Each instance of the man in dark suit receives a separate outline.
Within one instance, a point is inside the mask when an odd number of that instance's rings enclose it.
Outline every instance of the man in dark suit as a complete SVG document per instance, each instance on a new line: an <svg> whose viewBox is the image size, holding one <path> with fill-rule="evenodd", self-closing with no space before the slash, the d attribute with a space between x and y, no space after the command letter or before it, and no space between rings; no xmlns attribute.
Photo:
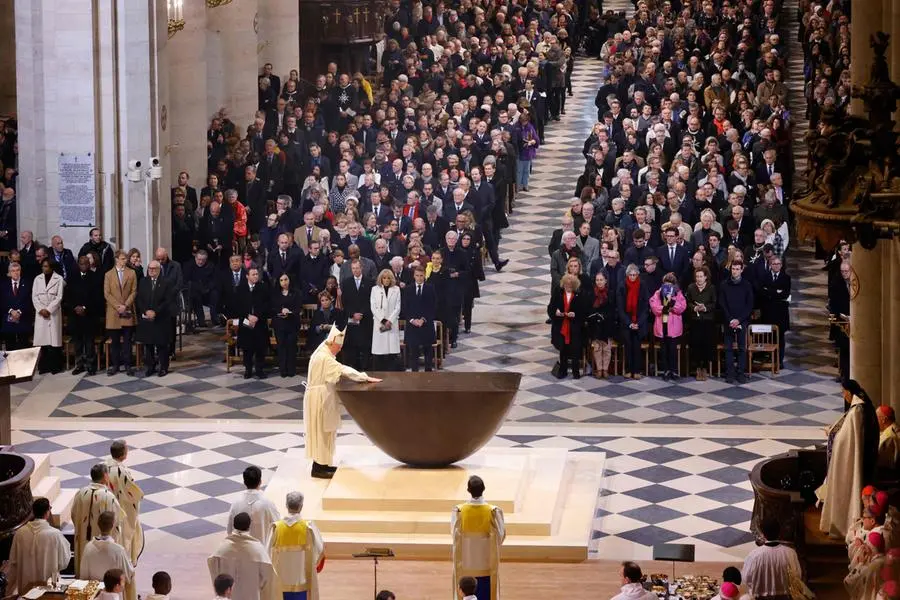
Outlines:
<svg viewBox="0 0 900 600"><path fill-rule="evenodd" d="M67 282L69 278L75 274L77 270L76 261L72 251L64 247L64 243L61 236L57 235L52 237L51 242L50 257L61 270L60 273Z"/></svg>
<svg viewBox="0 0 900 600"><path fill-rule="evenodd" d="M468 254L458 246L459 235L456 231L452 230L445 235L445 246L441 251L443 258L443 266L449 273L448 297L446 301L449 308L448 315L459 315L462 309L464 291L469 284L470 270L470 262ZM449 318L450 323L445 323L448 333L448 337L451 348L456 348L459 328L458 318Z"/></svg>
<svg viewBox="0 0 900 600"><path fill-rule="evenodd" d="M267 269L270 280L276 288L279 288L279 280L282 274L286 274L290 277L291 283L291 287L296 290L300 289L300 265L303 254L301 250L291 242L291 237L288 233L283 233L278 236L277 244L277 248L269 254Z"/></svg>
<svg viewBox="0 0 900 600"><path fill-rule="evenodd" d="M267 320L269 316L269 301L270 291L261 281L261 275L259 267L252 266L247 272L246 280L238 286L235 295L234 319L238 321L238 343L243 353L244 373L244 379L251 379L254 368L257 379L265 379L264 365L269 337L269 330Z"/></svg>
<svg viewBox="0 0 900 600"><path fill-rule="evenodd" d="M266 200L274 200L281 191L284 181L284 165L280 157L275 155L276 143L274 139L267 139L265 143L265 151L260 159L257 176L264 190L264 196Z"/></svg>
<svg viewBox="0 0 900 600"><path fill-rule="evenodd" d="M390 224L393 218L393 212L390 207L383 204L380 190L373 190L370 195L371 211L375 216L377 225L381 226Z"/></svg>
<svg viewBox="0 0 900 600"><path fill-rule="evenodd" d="M23 272L22 274L23 278L30 282L35 278L40 271L40 267L36 259L36 251L38 246L33 239L33 232L26 230L21 232L20 239L22 245L19 250L20 256L20 262Z"/></svg>
<svg viewBox="0 0 900 600"><path fill-rule="evenodd" d="M229 268L225 271L221 273L219 280L219 293L222 300L223 312L228 319L233 319L236 314L237 306L236 304L237 292L240 286L246 282L247 275L247 271L242 265L242 260L240 255L232 255L229 260Z"/></svg>
<svg viewBox="0 0 900 600"><path fill-rule="evenodd" d="M354 136L357 142L363 144L367 156L374 156L376 149L376 143L378 131L373 125L372 118L368 113L363 116L363 123L361 128L356 133Z"/></svg>
<svg viewBox="0 0 900 600"><path fill-rule="evenodd" d="M21 266L16 263L11 263L8 270L8 279L3 280L0 286L0 302L2 302L2 332L6 350L16 350L29 347L34 321L34 307L31 296L31 282L23 279Z"/></svg>
<svg viewBox="0 0 900 600"><path fill-rule="evenodd" d="M828 284L828 312L839 320L851 316L851 307L852 269L849 260L843 260L839 267L839 277L833 277ZM848 334L840 327L832 324L830 335L836 346L839 354L839 373L842 378L849 378L849 354L850 350Z"/></svg>
<svg viewBox="0 0 900 600"><path fill-rule="evenodd" d="M482 177L482 167L474 167L471 173L472 183L468 196L474 200L472 203L477 212L475 216L483 234L486 248L497 272L500 272L509 261L499 259L498 244L496 239L493 219L496 202L496 195L493 185L484 181Z"/></svg>
<svg viewBox="0 0 900 600"><path fill-rule="evenodd" d="M393 256L389 251L388 245L387 241L379 237L375 241L374 245L375 251L375 257L374 259L376 270L379 274L383 269L390 269L390 261Z"/></svg>
<svg viewBox="0 0 900 600"><path fill-rule="evenodd" d="M783 368L785 343L785 333L790 329L789 300L791 293L791 277L782 270L782 259L777 256L773 256L769 261L769 268L770 276L758 283L759 294L761 298L760 304L762 323L777 325L779 338L779 354L780 368Z"/></svg>
<svg viewBox="0 0 900 600"><path fill-rule="evenodd" d="M321 254L319 240L314 240L309 243L308 254L302 256L300 264L300 271L299 282L302 289L301 302L305 304L317 304L320 291L325 290L325 283L327 279L331 262L325 255Z"/></svg>
<svg viewBox="0 0 900 600"><path fill-rule="evenodd" d="M351 277L341 281L341 294L347 322L344 345L342 351L342 361L348 365L358 370L365 370L371 353L372 337L372 316L370 299L372 286L363 276L361 263L356 259L351 264Z"/></svg>
<svg viewBox="0 0 900 600"><path fill-rule="evenodd" d="M252 165L248 165L244 171L244 180L240 185L238 189L240 202L249 210L248 223L248 230L252 233L258 233L266 223L266 208L267 202L263 192L263 188L257 177L256 167Z"/></svg>
<svg viewBox="0 0 900 600"><path fill-rule="evenodd" d="M171 320L173 316L174 292L172 281L161 276L161 266L158 260L152 260L147 266L147 275L138 282L135 306L138 318L136 339L144 345L145 367L145 376L150 376L158 370L159 377L163 377L168 373L171 338Z"/></svg>
<svg viewBox="0 0 900 600"><path fill-rule="evenodd" d="M665 244L657 249L656 254L663 274L671 272L675 274L679 281L683 279L687 271L690 267L690 259L685 246L677 244L678 232L675 227L669 227L664 232L664 238Z"/></svg>
<svg viewBox="0 0 900 600"><path fill-rule="evenodd" d="M222 214L221 204L215 201L210 204L207 218L201 223L200 236L200 247L208 253L211 263L221 268L227 265L232 250L231 243L233 236L233 225Z"/></svg>
<svg viewBox="0 0 900 600"><path fill-rule="evenodd" d="M189 173L185 171L181 171L178 175L178 184L171 189L172 200L174 201L176 190L181 189L185 195L185 202L190 205L191 209L196 209L199 205L198 200L198 196L196 188L189 185Z"/></svg>
<svg viewBox="0 0 900 600"><path fill-rule="evenodd" d="M206 327L205 314L203 309L204 305L209 306L211 321L214 326L218 324L218 314L220 295L220 271L208 261L208 253L204 250L199 250L191 261L186 261L183 272L183 280L190 292L189 302L195 315L197 327ZM193 332L192 325L189 333Z"/></svg>
<svg viewBox="0 0 900 600"><path fill-rule="evenodd" d="M349 247L354 244L359 248L361 256L374 260L375 251L372 241L362 235L361 227L359 223L355 222L351 222L348 226L347 235L340 240L339 246L343 251L346 257L348 255Z"/></svg>
<svg viewBox="0 0 900 600"><path fill-rule="evenodd" d="M18 236L17 231L17 215L16 206L15 189L11 187L6 187L2 193L2 199L0 199L0 250L4 251L8 251L16 248Z"/></svg>
<svg viewBox="0 0 900 600"><path fill-rule="evenodd" d="M475 215L475 209L473 205L466 201L466 192L460 188L455 188L452 193L452 198L450 202L444 201L443 214L444 218L450 223L455 223L458 215L469 210Z"/></svg>
<svg viewBox="0 0 900 600"><path fill-rule="evenodd" d="M68 318L68 328L75 350L75 367L72 373L76 375L86 371L89 376L95 374L97 369L97 360L95 350L95 337L100 330L101 319L105 319L105 308L103 294L103 280L99 274L91 270L88 258L84 256L78 259L77 270L69 276L64 292L64 308Z"/></svg>
<svg viewBox="0 0 900 600"><path fill-rule="evenodd" d="M259 77L259 79L268 78L270 82L270 88L275 90L276 95L280 95L282 90L280 77L273 72L273 65L270 63L265 63L263 67L262 73Z"/></svg>
<svg viewBox="0 0 900 600"><path fill-rule="evenodd" d="M435 333L434 322L437 304L437 298L436 293L432 285L425 283L425 270L421 267L417 267L414 272L414 284L405 287L402 302L403 311L406 322L404 332L404 339L409 368L416 373L419 369L419 354L424 352L425 372L432 371L434 363L433 345L435 341Z"/></svg>

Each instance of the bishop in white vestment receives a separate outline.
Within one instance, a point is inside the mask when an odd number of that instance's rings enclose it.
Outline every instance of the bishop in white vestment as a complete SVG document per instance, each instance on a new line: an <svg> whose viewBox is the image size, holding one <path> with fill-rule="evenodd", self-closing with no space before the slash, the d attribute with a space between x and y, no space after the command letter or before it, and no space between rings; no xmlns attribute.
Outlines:
<svg viewBox="0 0 900 600"><path fill-rule="evenodd" d="M80 561L86 544L95 536L100 534L100 529L98 521L101 514L107 511L113 512L116 516L116 523L110 536L118 543L123 544L124 540L121 524L126 519L126 515L113 492L109 489L109 474L108 467L104 464L98 464L91 468L91 475L92 483L78 491L73 502L71 516L75 531L75 572L79 572Z"/></svg>
<svg viewBox="0 0 900 600"><path fill-rule="evenodd" d="M878 468L888 472L893 472L900 463L900 431L897 426L895 417L895 413L892 407L883 404L876 409L880 432L878 456Z"/></svg>
<svg viewBox="0 0 900 600"><path fill-rule="evenodd" d="M116 516L111 510L101 514L98 521L100 529L99 534L86 544L81 559L79 568L77 572L80 579L102 581L105 573L112 569L119 569L124 573L125 587L123 594L124 600L136 600L137 596L134 578L135 569L131 557L124 547L115 541L110 535L116 524Z"/></svg>
<svg viewBox="0 0 900 600"><path fill-rule="evenodd" d="M31 587L37 584L44 585L50 578L54 583L58 580L60 571L66 568L72 557L69 544L62 532L51 526L48 520L51 515L51 506L49 500L38 497L33 502L33 520L18 529L14 535L10 551L7 592L23 594Z"/></svg>
<svg viewBox="0 0 900 600"><path fill-rule="evenodd" d="M274 523L268 547L269 552L276 574L276 593L281 595L277 600L319 600L319 591L317 575L325 565L324 542L321 534L313 522L302 519L300 515L303 505L303 495L297 491L287 494L286 505L289 515L284 519Z"/></svg>
<svg viewBox="0 0 900 600"><path fill-rule="evenodd" d="M211 581L215 582L217 576L224 574L230 575L234 580L232 597L238 600L274 600L275 572L266 548L250 534L250 516L246 513L241 513L234 517L234 532L228 535L208 560L208 565Z"/></svg>
<svg viewBox="0 0 900 600"><path fill-rule="evenodd" d="M344 333L332 327L327 338L316 349L310 357L304 400L304 421L306 433L306 455L313 460L311 476L321 478L331 478L335 472L334 461L336 433L341 424L341 412L340 405L335 389L335 384L343 377L359 382L369 382L376 383L380 381L341 363L335 358L340 351L344 341Z"/></svg>
<svg viewBox="0 0 900 600"><path fill-rule="evenodd" d="M464 576L475 577L477 584L476 596L481 600L499 600L499 573L500 549L506 534L503 512L499 507L488 504L483 498L485 486L480 477L471 476L468 483L468 490L472 497L469 501L454 507L451 518L453 576L452 591L456 592L459 580Z"/></svg>
<svg viewBox="0 0 900 600"><path fill-rule="evenodd" d="M280 514L276 506L264 496L260 488L262 481L262 472L260 468L255 466L248 466L243 473L243 481L247 489L242 496L233 502L229 515L226 531L227 535L233 533L233 522L236 515L243 512L250 514L251 522L249 533L267 547L273 524L280 518Z"/></svg>
<svg viewBox="0 0 900 600"><path fill-rule="evenodd" d="M111 445L111 456L106 462L109 472L110 487L125 512L125 518L121 524L123 532L123 546L129 554L132 563L136 565L144 547L144 538L142 526L140 520L140 504L144 494L130 470L123 463L127 457L128 449L124 441L118 440Z"/></svg>

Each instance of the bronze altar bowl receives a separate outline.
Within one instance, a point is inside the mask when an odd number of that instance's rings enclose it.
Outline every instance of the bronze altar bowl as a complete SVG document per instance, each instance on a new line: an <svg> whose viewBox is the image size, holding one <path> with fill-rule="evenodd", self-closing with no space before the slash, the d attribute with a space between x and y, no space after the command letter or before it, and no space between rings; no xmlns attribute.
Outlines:
<svg viewBox="0 0 900 600"><path fill-rule="evenodd" d="M32 495L30 485L30 479L35 467L33 460L28 456L6 451L0 451L0 563L8 558L12 538L16 530L32 519Z"/></svg>
<svg viewBox="0 0 900 600"><path fill-rule="evenodd" d="M369 372L370 376L384 379L379 383L362 384L342 379L336 387L340 400L366 436L379 448L394 459L414 467L436 468L445 467L468 457L485 445L499 429L512 405L521 380L521 374L508 372L463 372L436 371L432 372Z"/></svg>

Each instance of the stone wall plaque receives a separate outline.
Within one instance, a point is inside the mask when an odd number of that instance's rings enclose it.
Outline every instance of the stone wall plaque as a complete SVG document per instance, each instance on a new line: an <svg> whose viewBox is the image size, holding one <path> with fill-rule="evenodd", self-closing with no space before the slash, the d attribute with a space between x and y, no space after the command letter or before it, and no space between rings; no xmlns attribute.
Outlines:
<svg viewBox="0 0 900 600"><path fill-rule="evenodd" d="M59 182L59 222L62 227L94 226L96 222L96 198L94 160L92 153L79 154L61 153L58 160Z"/></svg>

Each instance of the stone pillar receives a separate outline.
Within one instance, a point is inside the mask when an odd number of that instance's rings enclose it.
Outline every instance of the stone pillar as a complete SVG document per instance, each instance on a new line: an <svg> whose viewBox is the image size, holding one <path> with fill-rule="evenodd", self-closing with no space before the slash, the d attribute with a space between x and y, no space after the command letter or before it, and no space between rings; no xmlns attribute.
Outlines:
<svg viewBox="0 0 900 600"><path fill-rule="evenodd" d="M862 86L869 80L870 70L874 55L870 45L870 36L877 31L882 30L883 10L884 2L892 2L892 0L865 0L864 2L853 2L853 19L851 25L851 81L854 86ZM851 100L850 113L856 116L865 116L863 100L858 99Z"/></svg>
<svg viewBox="0 0 900 600"><path fill-rule="evenodd" d="M851 299L850 376L858 381L876 403L883 403L882 388L882 297L882 250L880 246L886 242L881 241L875 249L869 251L856 244L853 249L852 266L858 285L856 296Z"/></svg>
<svg viewBox="0 0 900 600"><path fill-rule="evenodd" d="M179 172L185 170L191 175L190 184L200 190L205 184L207 165L206 132L212 113L208 112L207 99L207 78L197 75L206 73L207 63L206 41L207 37L206 0L185 0L183 7L185 28L167 42L167 56L169 83L168 128L171 146L170 159L171 169L164 181L171 186L175 186Z"/></svg>
<svg viewBox="0 0 900 600"><path fill-rule="evenodd" d="M274 73L280 77L282 87L287 80L290 70L299 68L299 21L300 15L299 4L297 0L266 0L259 5L258 33L259 63L260 67L267 62L273 63Z"/></svg>
<svg viewBox="0 0 900 600"><path fill-rule="evenodd" d="M207 10L208 47L207 56L215 55L220 60L212 59L208 65L208 81L213 111L225 106L228 115L242 133L252 123L258 106L258 91L257 36L253 22L257 19L258 0L239 0Z"/></svg>
<svg viewBox="0 0 900 600"><path fill-rule="evenodd" d="M16 27L14 5L14 0L0 0L0 115L13 115L16 111L16 38L15 33Z"/></svg>

